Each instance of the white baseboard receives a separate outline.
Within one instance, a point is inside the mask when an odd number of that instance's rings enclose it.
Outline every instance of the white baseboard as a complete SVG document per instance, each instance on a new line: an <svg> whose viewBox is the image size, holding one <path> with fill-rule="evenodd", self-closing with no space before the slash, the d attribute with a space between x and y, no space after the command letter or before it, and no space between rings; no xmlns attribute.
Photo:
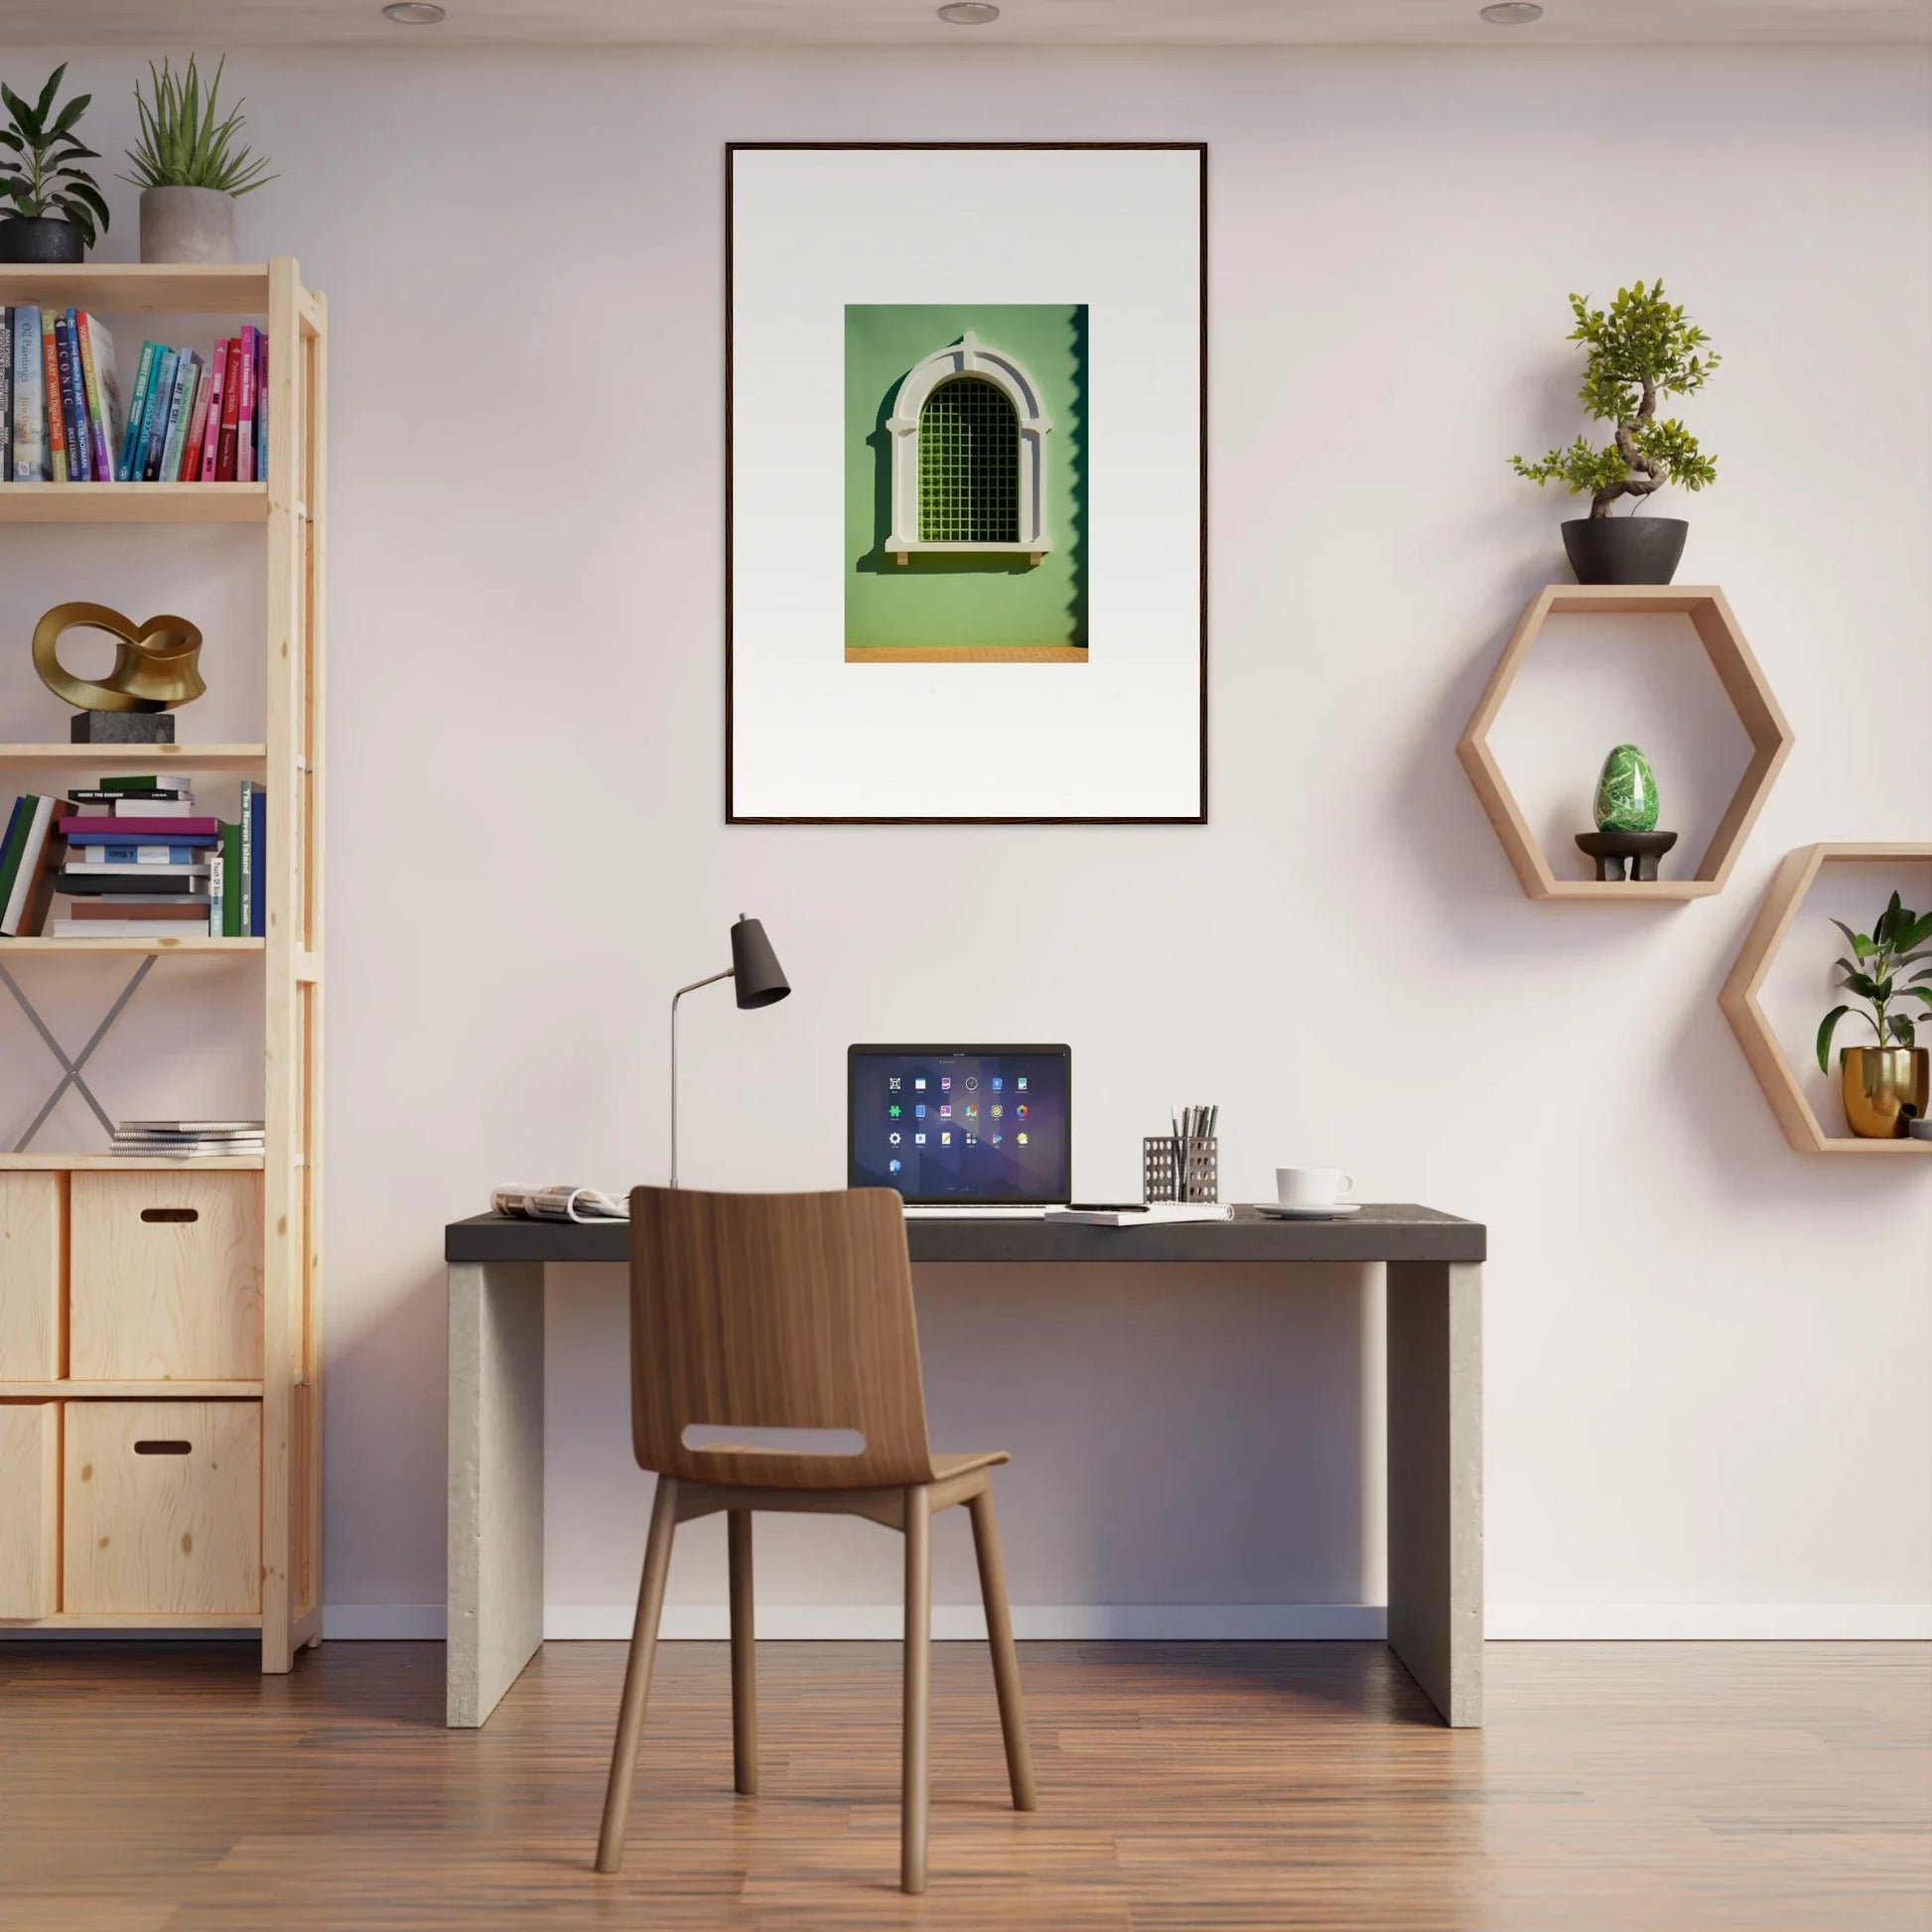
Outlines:
<svg viewBox="0 0 1932 1932"><path fill-rule="evenodd" d="M1486 1636L1501 1641L1932 1641L1932 1604L1496 1604L1488 1610ZM1015 1634L1024 1640L1374 1640L1385 1635L1386 1611L1379 1605L1016 1605ZM758 1613L759 1636L780 1640L893 1640L902 1633L898 1606L760 1606ZM444 1605L327 1605L323 1633L330 1640L443 1640ZM545 1614L545 1637L560 1640L621 1640L629 1636L632 1606L550 1605ZM670 1605L664 1613L663 1634L667 1640L720 1640L729 1634L724 1605ZM934 1636L942 1641L984 1637L982 1612L971 1604L934 1606Z"/></svg>
<svg viewBox="0 0 1932 1932"><path fill-rule="evenodd" d="M1932 1603L1669 1603L1603 1604L1576 1602L1551 1604L1509 1603L1488 1606L1484 1633L1489 1640L1593 1641L1869 1641L1932 1640Z"/></svg>

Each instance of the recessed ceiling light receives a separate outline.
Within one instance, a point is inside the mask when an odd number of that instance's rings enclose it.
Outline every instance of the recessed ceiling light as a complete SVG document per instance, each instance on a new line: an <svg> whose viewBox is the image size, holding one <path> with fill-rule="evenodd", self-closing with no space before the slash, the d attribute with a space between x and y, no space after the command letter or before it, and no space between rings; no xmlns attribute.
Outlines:
<svg viewBox="0 0 1932 1932"><path fill-rule="evenodd" d="M1544 8L1534 0L1496 0L1495 4L1485 5L1480 10L1480 18L1486 23L1499 26L1515 26L1532 24L1543 16Z"/></svg>
<svg viewBox="0 0 1932 1932"><path fill-rule="evenodd" d="M385 18L394 23L409 26L430 26L444 22L447 9L431 0L392 0L381 9Z"/></svg>
<svg viewBox="0 0 1932 1932"><path fill-rule="evenodd" d="M989 0L950 0L949 4L941 5L937 10L938 18L949 24L964 26L976 26L990 24L1000 18L1000 8Z"/></svg>

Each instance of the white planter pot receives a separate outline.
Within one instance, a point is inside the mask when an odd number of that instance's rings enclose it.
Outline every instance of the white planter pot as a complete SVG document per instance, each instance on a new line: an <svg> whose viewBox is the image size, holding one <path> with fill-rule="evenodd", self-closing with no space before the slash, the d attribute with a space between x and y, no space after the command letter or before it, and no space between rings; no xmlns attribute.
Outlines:
<svg viewBox="0 0 1932 1932"><path fill-rule="evenodd" d="M170 186L145 189L140 198L141 260L145 263L221 264L234 261L234 198L213 189Z"/></svg>

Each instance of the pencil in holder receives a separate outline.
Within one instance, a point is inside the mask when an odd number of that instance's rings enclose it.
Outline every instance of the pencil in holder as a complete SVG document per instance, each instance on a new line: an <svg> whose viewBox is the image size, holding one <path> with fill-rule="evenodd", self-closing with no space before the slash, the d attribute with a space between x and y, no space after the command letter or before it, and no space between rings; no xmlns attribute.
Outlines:
<svg viewBox="0 0 1932 1932"><path fill-rule="evenodd" d="M1169 1136L1145 1137L1143 1144L1143 1201L1148 1204L1218 1202L1218 1139Z"/></svg>

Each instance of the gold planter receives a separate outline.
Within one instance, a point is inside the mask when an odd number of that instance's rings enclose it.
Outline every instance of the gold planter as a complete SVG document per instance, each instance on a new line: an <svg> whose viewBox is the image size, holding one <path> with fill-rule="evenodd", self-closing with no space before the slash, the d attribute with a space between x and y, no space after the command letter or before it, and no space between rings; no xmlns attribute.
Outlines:
<svg viewBox="0 0 1932 1932"><path fill-rule="evenodd" d="M1905 1138L1909 1118L1926 1118L1932 1099L1932 1052L1923 1047L1850 1047L1841 1051L1841 1086L1848 1123L1854 1136L1877 1139Z"/></svg>

